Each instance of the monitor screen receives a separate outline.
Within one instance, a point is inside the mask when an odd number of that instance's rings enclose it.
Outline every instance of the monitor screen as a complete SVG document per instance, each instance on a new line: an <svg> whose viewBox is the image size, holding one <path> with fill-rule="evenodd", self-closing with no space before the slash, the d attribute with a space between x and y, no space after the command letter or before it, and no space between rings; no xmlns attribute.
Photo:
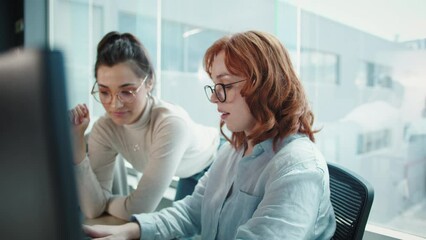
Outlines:
<svg viewBox="0 0 426 240"><path fill-rule="evenodd" d="M64 63L62 55L59 51L37 50L20 50L0 55L0 157L0 200L0 235L2 239L82 239L77 196L74 178L72 159L72 149L67 114L67 102L65 84Z"/></svg>

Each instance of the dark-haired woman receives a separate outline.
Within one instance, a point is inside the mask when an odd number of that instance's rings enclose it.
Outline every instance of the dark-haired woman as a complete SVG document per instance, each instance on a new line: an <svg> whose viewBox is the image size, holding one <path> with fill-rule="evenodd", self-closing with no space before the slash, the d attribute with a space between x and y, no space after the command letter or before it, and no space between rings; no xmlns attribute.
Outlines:
<svg viewBox="0 0 426 240"><path fill-rule="evenodd" d="M207 51L204 58L204 65L213 82L213 86L206 86L205 90L210 101L217 105L222 121L232 133L232 137L228 138L229 144L224 144L218 152L218 156L206 174L201 178L192 195L159 212L147 214L134 215L134 222L118 226L86 226L85 231L94 237L105 239L170 239L194 235L200 233L203 240L260 239L275 240L294 239L317 240L327 240L332 237L336 227L334 212L330 200L329 177L326 161L314 143L313 117L302 84L293 69L289 55L277 38L270 34L256 31L248 31L219 39Z"/></svg>
<svg viewBox="0 0 426 240"><path fill-rule="evenodd" d="M73 108L70 112L75 138L75 165L77 182L79 191L81 208L86 217L91 218L97 217L106 212L114 216L127 220L132 214L151 212L155 210L171 181L173 176L180 177L176 199L192 193L194 187L206 168L212 163L219 143L219 131L214 128L207 127L194 123L185 111L179 107L158 99L151 95L155 81L155 75L153 67L146 50L136 37L128 33L121 34L116 32L109 32L98 44L95 72L96 81L92 90L93 97L102 104L106 112L105 116L96 121L90 133L87 156L85 149L84 133L90 121L90 114L85 104L80 104ZM134 168L143 174L134 192L127 196L115 196L111 193L113 178L113 172L117 154L121 154Z"/></svg>

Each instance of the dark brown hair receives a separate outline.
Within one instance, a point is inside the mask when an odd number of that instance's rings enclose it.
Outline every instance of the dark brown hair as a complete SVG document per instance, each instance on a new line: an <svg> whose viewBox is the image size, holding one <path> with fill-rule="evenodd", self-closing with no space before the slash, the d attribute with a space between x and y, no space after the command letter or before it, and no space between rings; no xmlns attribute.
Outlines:
<svg viewBox="0 0 426 240"><path fill-rule="evenodd" d="M105 35L98 44L97 49L97 57L94 70L95 79L97 76L97 71L100 66L104 65L110 67L120 63L126 63L139 78L143 78L147 75L151 76L145 81L148 83L154 85L155 77L155 71L147 51L141 42L133 35L129 33L125 33L121 34L117 32L113 31Z"/></svg>
<svg viewBox="0 0 426 240"><path fill-rule="evenodd" d="M317 131L312 130L314 117L307 100L304 89L293 68L288 52L276 37L268 33L256 31L248 31L224 37L216 41L206 52L204 58L204 68L211 78L211 68L216 55L223 51L225 55L225 65L230 73L248 80L240 92L250 109L252 115L257 123L251 135L246 136L244 132L233 132L231 140L222 132L223 122L221 124L221 131L225 138L236 148L246 145L248 139L252 139L254 145L272 137L275 151L279 141L292 134L299 133L305 134L314 142L314 135Z"/></svg>

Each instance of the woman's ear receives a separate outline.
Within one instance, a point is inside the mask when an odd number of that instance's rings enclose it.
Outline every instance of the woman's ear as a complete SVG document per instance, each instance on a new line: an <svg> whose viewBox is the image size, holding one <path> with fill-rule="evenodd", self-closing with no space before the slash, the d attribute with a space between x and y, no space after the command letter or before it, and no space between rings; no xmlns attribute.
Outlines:
<svg viewBox="0 0 426 240"><path fill-rule="evenodd" d="M151 92L153 89L153 81L152 79L148 79L150 80L145 83L145 87L148 93L152 93Z"/></svg>

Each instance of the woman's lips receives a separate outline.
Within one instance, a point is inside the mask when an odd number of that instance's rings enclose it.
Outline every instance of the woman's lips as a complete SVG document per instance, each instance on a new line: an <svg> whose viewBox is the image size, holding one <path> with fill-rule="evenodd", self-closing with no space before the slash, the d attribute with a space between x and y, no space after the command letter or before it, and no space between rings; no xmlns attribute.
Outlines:
<svg viewBox="0 0 426 240"><path fill-rule="evenodd" d="M112 112L111 114L116 117L121 117L125 116L128 112Z"/></svg>
<svg viewBox="0 0 426 240"><path fill-rule="evenodd" d="M220 116L222 120L225 120L229 115L229 113L227 112L219 111L220 114L221 112L221 116Z"/></svg>

